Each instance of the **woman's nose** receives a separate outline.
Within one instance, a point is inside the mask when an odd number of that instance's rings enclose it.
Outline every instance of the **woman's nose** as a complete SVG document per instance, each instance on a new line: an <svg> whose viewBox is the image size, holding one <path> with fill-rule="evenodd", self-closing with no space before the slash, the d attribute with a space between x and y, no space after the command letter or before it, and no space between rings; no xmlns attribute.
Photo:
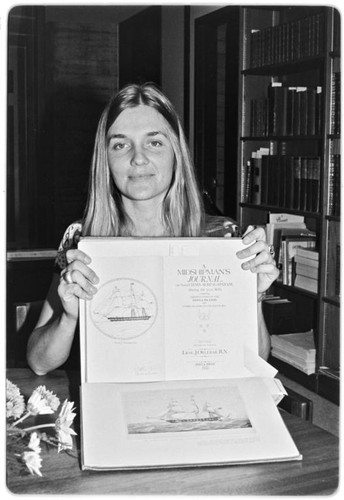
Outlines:
<svg viewBox="0 0 344 500"><path fill-rule="evenodd" d="M144 165L148 163L148 159L142 147L135 147L133 153L132 159L132 163L135 165Z"/></svg>

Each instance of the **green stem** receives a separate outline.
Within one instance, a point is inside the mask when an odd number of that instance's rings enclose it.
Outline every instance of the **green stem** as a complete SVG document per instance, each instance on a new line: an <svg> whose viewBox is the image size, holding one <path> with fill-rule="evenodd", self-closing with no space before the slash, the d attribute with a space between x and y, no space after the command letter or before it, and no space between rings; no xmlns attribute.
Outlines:
<svg viewBox="0 0 344 500"><path fill-rule="evenodd" d="M49 427L55 427L55 423L51 423L49 424L42 424L22 429L22 430L26 432L38 429Z"/></svg>
<svg viewBox="0 0 344 500"><path fill-rule="evenodd" d="M11 423L11 427L15 427L16 426L31 415L31 412L28 412L25 414L20 418L12 424Z"/></svg>

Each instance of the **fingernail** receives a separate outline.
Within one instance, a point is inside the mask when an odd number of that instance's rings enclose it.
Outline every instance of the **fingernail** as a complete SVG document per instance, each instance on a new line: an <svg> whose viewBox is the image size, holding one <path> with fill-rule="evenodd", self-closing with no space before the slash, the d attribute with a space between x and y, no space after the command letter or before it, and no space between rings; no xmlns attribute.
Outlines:
<svg viewBox="0 0 344 500"><path fill-rule="evenodd" d="M243 241L244 244L246 244L250 242L250 239L248 237L244 237L242 241Z"/></svg>

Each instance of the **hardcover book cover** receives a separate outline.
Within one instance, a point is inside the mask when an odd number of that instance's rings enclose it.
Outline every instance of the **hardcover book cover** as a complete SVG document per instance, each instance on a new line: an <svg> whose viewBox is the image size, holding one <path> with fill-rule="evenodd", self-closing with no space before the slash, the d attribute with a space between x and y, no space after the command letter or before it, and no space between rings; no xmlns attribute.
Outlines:
<svg viewBox="0 0 344 500"><path fill-rule="evenodd" d="M256 275L241 269L242 260L237 259L236 252L244 246L240 238L83 238L78 245L92 260L91 266L100 279L97 295L90 301L80 300L81 383L82 468L104 469L184 466L268 460L301 459L275 405L286 392L274 378L276 371L258 356L257 285ZM98 426L95 411L102 416L102 425Z"/></svg>

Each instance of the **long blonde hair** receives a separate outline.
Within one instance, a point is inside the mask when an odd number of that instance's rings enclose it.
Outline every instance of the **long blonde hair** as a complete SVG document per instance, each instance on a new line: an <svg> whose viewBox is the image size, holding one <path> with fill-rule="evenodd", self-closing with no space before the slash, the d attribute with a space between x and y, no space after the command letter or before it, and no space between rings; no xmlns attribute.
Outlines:
<svg viewBox="0 0 344 500"><path fill-rule="evenodd" d="M204 222L204 210L202 200L189 150L179 118L173 106L166 96L152 84L131 84L119 91L110 101L104 110L100 119L96 135L90 175L88 199L83 220L83 235L100 236L130 236L132 224L123 206L121 195L114 182L108 165L107 154L107 132L122 111L128 108L136 107L141 104L152 107L164 117L168 124L168 131L175 157L174 170L170 187L163 201L161 217L167 236L197 236L201 235Z"/></svg>

